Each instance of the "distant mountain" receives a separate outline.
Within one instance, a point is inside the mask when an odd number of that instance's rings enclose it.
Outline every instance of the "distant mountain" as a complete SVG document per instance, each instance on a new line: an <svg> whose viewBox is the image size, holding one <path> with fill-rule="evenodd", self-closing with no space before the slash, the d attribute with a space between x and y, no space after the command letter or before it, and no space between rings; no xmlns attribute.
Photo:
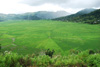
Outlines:
<svg viewBox="0 0 100 67"><path fill-rule="evenodd" d="M81 16L82 15L87 14L96 10L97 9L89 8L88 9L84 9L74 14L63 17L57 18L53 20L55 20L68 21L69 21L75 17Z"/></svg>
<svg viewBox="0 0 100 67"><path fill-rule="evenodd" d="M64 16L68 15L70 14L64 11L51 12L47 11L39 11L37 12L32 12L21 14L0 14L0 21L9 20L34 20L47 19L51 19Z"/></svg>
<svg viewBox="0 0 100 67"><path fill-rule="evenodd" d="M45 11L40 11L35 13L34 14L34 15L42 19L51 19L64 16L68 15L70 14L64 11L51 12Z"/></svg>
<svg viewBox="0 0 100 67"><path fill-rule="evenodd" d="M2 21L6 20L6 17L8 17L4 14L0 13L0 21Z"/></svg>
<svg viewBox="0 0 100 67"><path fill-rule="evenodd" d="M96 10L97 9L90 8L86 8L88 9L84 9L76 13L76 14L80 15L87 14Z"/></svg>
<svg viewBox="0 0 100 67"><path fill-rule="evenodd" d="M39 20L42 19L36 16L32 13L26 13L24 14L0 14L0 21L11 20Z"/></svg>

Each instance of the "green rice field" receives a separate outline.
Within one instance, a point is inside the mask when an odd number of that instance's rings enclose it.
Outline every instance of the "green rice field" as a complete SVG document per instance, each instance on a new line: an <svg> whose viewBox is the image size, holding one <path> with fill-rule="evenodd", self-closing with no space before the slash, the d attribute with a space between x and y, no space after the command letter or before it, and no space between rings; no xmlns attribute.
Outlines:
<svg viewBox="0 0 100 67"><path fill-rule="evenodd" d="M8 21L0 22L0 43L2 47L3 52L4 51L8 51L7 50L9 51L16 52L20 54L30 54L34 52L42 52L44 50L50 48L48 49L53 49L57 52L56 53L64 52L62 53L66 52L71 49L84 50L91 49L96 50L100 49L100 24L95 25L79 23L67 22L58 21L46 20L21 20L17 21L17 20L15 21Z"/></svg>

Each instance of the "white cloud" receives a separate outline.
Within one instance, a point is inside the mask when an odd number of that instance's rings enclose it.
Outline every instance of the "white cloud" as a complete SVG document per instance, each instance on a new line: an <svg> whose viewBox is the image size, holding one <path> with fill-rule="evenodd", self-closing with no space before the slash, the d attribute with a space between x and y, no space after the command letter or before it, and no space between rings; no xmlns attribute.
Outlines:
<svg viewBox="0 0 100 67"><path fill-rule="evenodd" d="M0 13L22 13L29 12L44 11L53 11L64 10L70 13L74 13L80 10L80 9L92 7L99 8L100 6L100 0L86 0L88 1L84 0L0 0Z"/></svg>
<svg viewBox="0 0 100 67"><path fill-rule="evenodd" d="M0 13L7 13L5 14L10 13L21 13L30 12L43 11L52 11L63 10L65 10L57 5L49 4L45 4L37 6L31 6L26 4L20 3L20 0L0 0Z"/></svg>
<svg viewBox="0 0 100 67"><path fill-rule="evenodd" d="M6 0L8 1L4 0L0 0L0 13L7 13L5 14L12 13L21 13L30 12L43 11L52 11L65 10L63 8L57 5L52 4L48 4L46 3L42 5L36 6L31 6L27 4L21 3L20 4L20 0Z"/></svg>
<svg viewBox="0 0 100 67"><path fill-rule="evenodd" d="M81 8L94 7L100 7L100 0L22 0L21 3L23 3L33 6L41 5L47 3L54 4L67 8L65 7L70 8Z"/></svg>

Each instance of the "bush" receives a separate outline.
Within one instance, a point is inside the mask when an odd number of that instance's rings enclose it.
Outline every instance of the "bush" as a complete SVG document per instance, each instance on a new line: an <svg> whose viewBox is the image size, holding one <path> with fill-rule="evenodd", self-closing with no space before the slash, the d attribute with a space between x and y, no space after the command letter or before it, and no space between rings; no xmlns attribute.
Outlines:
<svg viewBox="0 0 100 67"><path fill-rule="evenodd" d="M55 51L53 49L52 52L49 48L45 53L47 55L51 57L51 59Z"/></svg>
<svg viewBox="0 0 100 67"><path fill-rule="evenodd" d="M95 55L90 55L88 56L86 61L88 66L93 67L100 67L100 54L93 54Z"/></svg>
<svg viewBox="0 0 100 67"><path fill-rule="evenodd" d="M56 67L100 67L100 55L99 53L95 54L97 53L93 54L95 53L91 54L89 54L89 50L85 50L87 51L83 51L77 54L74 53L70 54L66 55L68 56L56 56L52 58L51 59L48 55L36 56L32 55L28 55L22 56L24 55L18 55L17 53L7 52L7 51L2 54L0 54L0 67L49 67L47 66Z"/></svg>

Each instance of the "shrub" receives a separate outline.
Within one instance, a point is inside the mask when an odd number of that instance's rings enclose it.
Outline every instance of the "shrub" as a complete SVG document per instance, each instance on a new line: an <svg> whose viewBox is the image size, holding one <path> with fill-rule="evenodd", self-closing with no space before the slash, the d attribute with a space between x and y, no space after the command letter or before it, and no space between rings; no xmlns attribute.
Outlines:
<svg viewBox="0 0 100 67"><path fill-rule="evenodd" d="M87 66L88 65L91 67L100 67L100 54L93 54L95 55L90 55L88 56L86 62L87 62Z"/></svg>
<svg viewBox="0 0 100 67"><path fill-rule="evenodd" d="M51 57L51 59L55 51L53 49L52 52L49 48L45 53L47 55Z"/></svg>
<svg viewBox="0 0 100 67"><path fill-rule="evenodd" d="M28 55L22 56L24 55L18 55L17 53L7 52L7 51L2 54L0 54L0 67L49 67L47 66L56 67L100 67L100 55L99 53L95 54L89 54L89 50L85 50L87 51L83 51L77 54L70 54L66 56L62 56L56 57L58 56L51 58L47 55L37 56L32 55Z"/></svg>

